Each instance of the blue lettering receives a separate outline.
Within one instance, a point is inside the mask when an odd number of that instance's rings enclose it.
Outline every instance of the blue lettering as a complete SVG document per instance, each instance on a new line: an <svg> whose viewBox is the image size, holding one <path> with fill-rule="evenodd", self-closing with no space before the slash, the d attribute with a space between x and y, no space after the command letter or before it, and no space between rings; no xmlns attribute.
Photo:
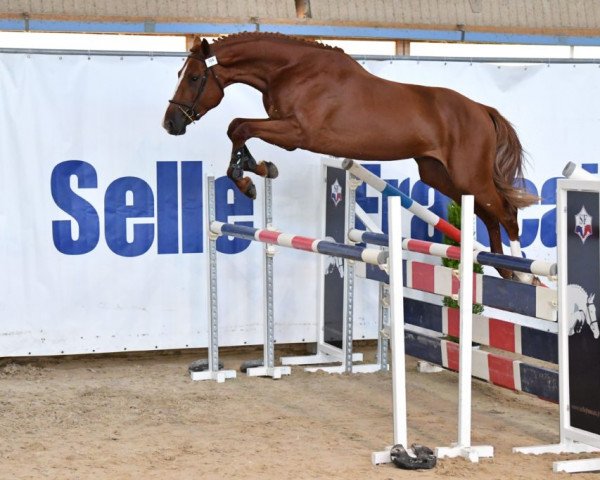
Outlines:
<svg viewBox="0 0 600 480"><path fill-rule="evenodd" d="M157 162L157 210L156 214L157 218L157 249L159 254L175 254L179 252L179 227L178 222L179 218L178 213L179 204L178 199L178 169L177 162Z"/></svg>
<svg viewBox="0 0 600 480"><path fill-rule="evenodd" d="M127 219L144 218L154 217L154 195L149 185L141 179L134 177L123 177L112 182L106 190L105 199L105 236L108 247L116 254L128 257L138 256L146 252L154 242L154 225L133 223L133 237L130 243L127 238ZM130 191L131 199L127 198Z"/></svg>
<svg viewBox="0 0 600 480"><path fill-rule="evenodd" d="M56 205L72 217L77 224L79 231L76 239L74 234L72 220L56 220L52 222L53 242L59 252L69 255L78 255L88 253L95 248L99 240L99 218L97 212L92 205L74 192L70 186L70 180L72 176L76 176L78 188L97 188L97 175L93 166L88 163L77 160L70 160L58 164L53 170L51 176L51 192Z"/></svg>
<svg viewBox="0 0 600 480"><path fill-rule="evenodd" d="M384 180L394 187L398 188L401 192L409 196L410 183L410 179L407 178L398 185L398 180L391 179ZM382 202L382 231L387 234L388 232L388 199L383 197Z"/></svg>
<svg viewBox="0 0 600 480"><path fill-rule="evenodd" d="M203 249L204 222L203 209L203 178L202 161L181 161L181 187L178 182L178 162L168 161L156 163L156 226L149 222L135 222L129 229L131 238L127 238L127 225L135 218L152 218L154 214L154 192L146 182L136 177L122 177L110 184L105 193L105 223L104 228L106 243L113 252L123 256L138 256L148 251L154 241L154 229L156 228L158 254L172 254L180 252L179 239L180 220L179 213L181 208L181 253L201 253ZM51 174L51 191L55 204L75 220L56 220L52 221L53 241L59 252L72 255L89 253L98 245L100 234L100 223L97 211L90 203L75 193L71 187L71 180L75 176L78 188L98 188L97 172L91 164L82 161L73 160L59 163Z"/></svg>
<svg viewBox="0 0 600 480"><path fill-rule="evenodd" d="M543 245L549 248L553 248L557 246L556 227L556 208L553 208L542 215L541 219L540 238ZM543 185L541 191L541 205L556 205L556 192L558 176L547 180Z"/></svg>
<svg viewBox="0 0 600 480"><path fill-rule="evenodd" d="M432 189L434 194L433 203L429 209L442 218L447 218L447 210L450 199L420 180L414 184L412 191L412 199L426 207L429 202L429 193ZM426 222L415 216L411 220L411 238L429 241L432 242L441 243L443 239L443 234L432 227L433 233L429 234L430 227Z"/></svg>
<svg viewBox="0 0 600 480"><path fill-rule="evenodd" d="M253 221L236 221L229 218L233 216L248 215L253 215L253 201L240 192L232 181L226 177L216 178L215 187L216 219L223 222L249 226L253 226ZM217 239L217 248L219 252L230 254L235 254L243 251L248 248L251 241L233 237L222 236ZM233 201L230 203L228 199L230 191L233 196Z"/></svg>
<svg viewBox="0 0 600 480"><path fill-rule="evenodd" d="M533 244L537 236L538 230L540 223L538 219L523 219L520 234L520 243L522 248L525 248ZM536 186L530 180L524 179L524 185L527 192L536 196L539 195ZM506 234L504 231L505 239L505 245L510 245Z"/></svg>
<svg viewBox="0 0 600 480"><path fill-rule="evenodd" d="M203 221L203 177L202 162L196 161L183 161L182 167L182 253L201 253L203 250L203 240L204 236Z"/></svg>
<svg viewBox="0 0 600 480"><path fill-rule="evenodd" d="M356 190L356 202L363 210L367 214L377 213L379 209L379 195L373 196L367 196L367 185L363 182ZM364 167L376 175L380 176L381 167L380 164L363 164ZM366 227L362 221L357 217L355 220L355 228L362 230L366 230Z"/></svg>

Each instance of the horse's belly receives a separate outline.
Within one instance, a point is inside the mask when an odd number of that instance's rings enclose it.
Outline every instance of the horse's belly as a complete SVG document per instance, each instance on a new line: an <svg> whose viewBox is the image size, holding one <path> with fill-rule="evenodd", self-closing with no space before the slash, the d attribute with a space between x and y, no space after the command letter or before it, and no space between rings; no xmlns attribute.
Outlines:
<svg viewBox="0 0 600 480"><path fill-rule="evenodd" d="M400 133L395 135L391 133L384 134L380 132L364 130L360 131L349 130L345 132L338 132L332 135L323 136L311 145L309 150L339 157L345 157L360 160L397 160L432 155L432 149L413 139L407 139Z"/></svg>

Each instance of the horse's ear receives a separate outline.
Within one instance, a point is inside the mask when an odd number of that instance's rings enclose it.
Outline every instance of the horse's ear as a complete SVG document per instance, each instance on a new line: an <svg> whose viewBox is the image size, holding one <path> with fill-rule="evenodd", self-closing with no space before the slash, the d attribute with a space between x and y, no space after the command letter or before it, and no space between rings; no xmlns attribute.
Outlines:
<svg viewBox="0 0 600 480"><path fill-rule="evenodd" d="M594 293L590 295L588 301L590 303L594 302L595 294L596 293Z"/></svg>
<svg viewBox="0 0 600 480"><path fill-rule="evenodd" d="M211 56L210 47L210 45L206 39L204 38L201 43L201 50L205 58L207 58Z"/></svg>
<svg viewBox="0 0 600 480"><path fill-rule="evenodd" d="M193 42L191 47L190 50L193 53L197 53L200 51L201 45L201 40L199 36L194 36L193 38Z"/></svg>

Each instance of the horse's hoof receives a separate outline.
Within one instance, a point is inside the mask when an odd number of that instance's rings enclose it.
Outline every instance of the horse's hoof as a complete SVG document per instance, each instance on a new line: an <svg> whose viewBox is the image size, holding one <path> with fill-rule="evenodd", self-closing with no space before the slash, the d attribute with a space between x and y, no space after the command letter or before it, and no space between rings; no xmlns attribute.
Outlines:
<svg viewBox="0 0 600 480"><path fill-rule="evenodd" d="M251 182L243 193L249 198L253 200L255 200L257 195L256 188L254 184L252 183Z"/></svg>
<svg viewBox="0 0 600 480"><path fill-rule="evenodd" d="M236 165L230 165L227 171L227 175L229 178L235 182L243 178L243 170L240 166Z"/></svg>
<svg viewBox="0 0 600 480"><path fill-rule="evenodd" d="M264 363L262 359L258 359L260 360L248 360L243 362L240 366L240 371L243 373L247 373L248 369L254 368L261 367L265 364Z"/></svg>
<svg viewBox="0 0 600 480"><path fill-rule="evenodd" d="M209 369L209 364L208 360L201 359L203 360L197 360L193 362L188 366L188 370L190 373L193 372L200 372L205 371ZM218 369L221 370L224 368L223 362L219 361L218 365Z"/></svg>
<svg viewBox="0 0 600 480"><path fill-rule="evenodd" d="M419 445L413 444L412 447L415 457L411 456L401 444L396 444L390 451L390 457L393 463L399 468L410 470L430 469L434 468L437 462L437 458L430 448Z"/></svg>
<svg viewBox="0 0 600 480"><path fill-rule="evenodd" d="M270 162L265 162L265 163L267 167L267 178L273 179L278 177L278 169L274 163Z"/></svg>

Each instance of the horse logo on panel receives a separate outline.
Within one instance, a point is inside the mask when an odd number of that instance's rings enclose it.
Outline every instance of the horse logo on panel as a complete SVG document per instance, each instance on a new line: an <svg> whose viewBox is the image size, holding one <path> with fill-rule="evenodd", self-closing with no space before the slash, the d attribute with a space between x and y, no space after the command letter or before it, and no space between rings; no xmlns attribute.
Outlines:
<svg viewBox="0 0 600 480"><path fill-rule="evenodd" d="M583 244L588 237L592 235L592 218L587 212L583 205L579 213L575 215L576 224L575 228L575 232L581 239Z"/></svg>
<svg viewBox="0 0 600 480"><path fill-rule="evenodd" d="M334 183L332 184L331 189L331 195L330 195L333 202L336 207L341 202L342 198L342 188L337 179L336 179Z"/></svg>
<svg viewBox="0 0 600 480"><path fill-rule="evenodd" d="M587 324L590 328L595 339L600 338L600 331L596 314L596 309L594 303L595 293L589 295L581 286L574 284L567 285L567 300L569 303L569 335L581 333L584 325Z"/></svg>

